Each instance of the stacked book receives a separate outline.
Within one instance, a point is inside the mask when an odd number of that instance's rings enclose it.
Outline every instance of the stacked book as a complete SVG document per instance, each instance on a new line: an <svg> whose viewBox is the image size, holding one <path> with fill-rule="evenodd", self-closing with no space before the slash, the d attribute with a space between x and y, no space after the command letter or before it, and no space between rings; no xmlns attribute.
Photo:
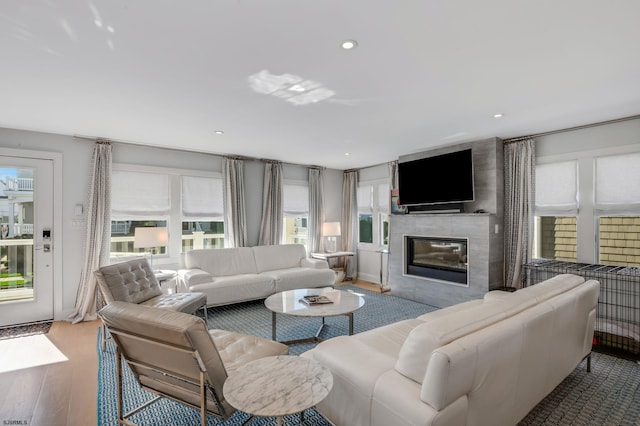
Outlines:
<svg viewBox="0 0 640 426"><path fill-rule="evenodd" d="M327 297L322 295L318 295L312 294L310 295L306 295L301 298L300 301L309 305L324 304L334 303Z"/></svg>

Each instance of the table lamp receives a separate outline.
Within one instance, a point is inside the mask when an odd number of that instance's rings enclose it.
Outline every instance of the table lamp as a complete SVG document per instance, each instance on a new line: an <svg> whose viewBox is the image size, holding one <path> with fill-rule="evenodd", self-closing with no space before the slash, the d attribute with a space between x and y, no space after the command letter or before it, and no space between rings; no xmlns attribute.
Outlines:
<svg viewBox="0 0 640 426"><path fill-rule="evenodd" d="M323 236L327 237L327 244L325 248L326 252L337 252L337 241L336 237L341 235L340 222L324 222L322 230Z"/></svg>
<svg viewBox="0 0 640 426"><path fill-rule="evenodd" d="M151 248L150 265L153 271L153 255L156 248L166 246L168 243L168 233L166 227L136 227L134 234L134 248Z"/></svg>

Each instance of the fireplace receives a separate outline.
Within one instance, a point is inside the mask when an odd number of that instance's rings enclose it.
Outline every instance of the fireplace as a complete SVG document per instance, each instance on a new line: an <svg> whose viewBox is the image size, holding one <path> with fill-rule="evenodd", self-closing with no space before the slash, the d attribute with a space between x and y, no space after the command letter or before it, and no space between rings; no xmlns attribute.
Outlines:
<svg viewBox="0 0 640 426"><path fill-rule="evenodd" d="M468 286L468 238L435 237L423 236L408 236L404 235L404 274L410 276L434 279L451 284Z"/></svg>

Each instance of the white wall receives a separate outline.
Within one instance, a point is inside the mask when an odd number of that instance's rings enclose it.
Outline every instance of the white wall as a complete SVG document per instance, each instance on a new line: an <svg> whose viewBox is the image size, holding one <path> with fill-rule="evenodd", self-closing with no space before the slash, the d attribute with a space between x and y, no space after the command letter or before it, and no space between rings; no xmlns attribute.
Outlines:
<svg viewBox="0 0 640 426"><path fill-rule="evenodd" d="M63 250L61 281L53 284L61 288L62 302L54 301L56 320L64 319L73 310L83 262L85 233L81 218L75 217L74 210L77 204L87 205L88 183L94 142L88 140L76 139L70 136L0 128L0 147L16 149L53 152L62 154L63 161L62 196L62 211L53 213L62 215L62 230L54 230L54 250ZM224 162L221 156L118 143L113 144L113 162L173 168L177 169L222 172ZM247 216L248 238L249 246L258 244L261 217L264 166L262 162L255 160L246 160L244 164ZM325 190L326 218L339 218L341 213L342 170L325 170L324 186ZM285 165L285 178L308 180L308 167L299 165ZM80 221L82 226L73 226Z"/></svg>

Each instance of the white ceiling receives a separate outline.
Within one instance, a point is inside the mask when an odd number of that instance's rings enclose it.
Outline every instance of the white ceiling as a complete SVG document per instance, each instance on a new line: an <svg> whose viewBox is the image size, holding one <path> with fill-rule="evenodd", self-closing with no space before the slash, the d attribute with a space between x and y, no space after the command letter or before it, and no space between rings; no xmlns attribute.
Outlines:
<svg viewBox="0 0 640 426"><path fill-rule="evenodd" d="M0 7L0 127L109 138L117 141L271 159L343 169L363 167L393 160L399 156L435 147L495 136L509 138L640 114L640 2L636 0L438 0L117 0L85 2L74 0L2 0ZM296 105L283 98L253 91L248 77L265 70L274 75L291 74L323 85L336 95L316 103ZM348 52L338 47L343 39L356 39L359 47ZM506 114L501 120L492 117L498 112Z"/></svg>

